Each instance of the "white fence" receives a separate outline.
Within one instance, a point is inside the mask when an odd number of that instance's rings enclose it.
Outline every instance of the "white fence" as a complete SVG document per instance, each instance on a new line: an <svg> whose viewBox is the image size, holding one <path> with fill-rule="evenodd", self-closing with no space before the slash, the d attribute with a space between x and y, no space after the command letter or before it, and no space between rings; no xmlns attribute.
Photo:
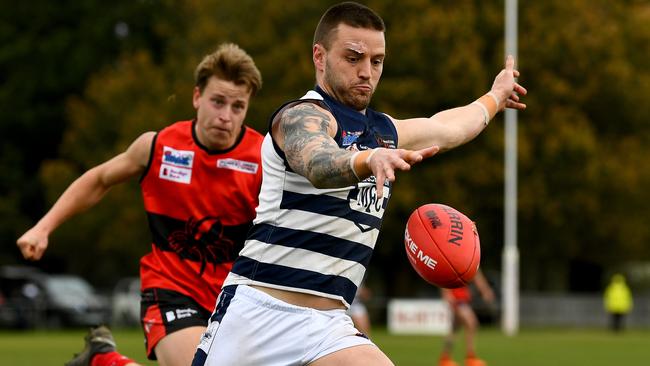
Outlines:
<svg viewBox="0 0 650 366"><path fill-rule="evenodd" d="M602 295L598 294L561 294L539 293L523 293L519 299L520 309L520 327L558 327L607 328L609 323L609 315L604 311ZM450 313L445 303L439 298L433 298L425 299L393 299L386 301L374 301L368 306L373 314L382 313L386 315L386 321L388 328L392 333L413 334L444 334L450 325ZM634 306L632 312L625 318L625 325L629 328L650 328L650 294L646 294L634 296ZM498 325L498 317L492 320Z"/></svg>

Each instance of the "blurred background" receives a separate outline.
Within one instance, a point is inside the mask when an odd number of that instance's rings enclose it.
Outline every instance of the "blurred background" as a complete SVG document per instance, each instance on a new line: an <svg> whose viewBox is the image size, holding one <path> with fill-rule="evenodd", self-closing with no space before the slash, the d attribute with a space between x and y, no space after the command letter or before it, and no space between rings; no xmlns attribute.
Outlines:
<svg viewBox="0 0 650 366"><path fill-rule="evenodd" d="M264 134L268 116L283 102L300 96L314 85L311 45L314 29L322 12L335 1L316 0L295 2L277 0L197 1L146 0L126 1L0 1L0 234L0 263L3 267L0 306L14 300L9 284L15 276L38 287L16 285L23 297L47 293L47 280L65 274L68 285L96 295L83 306L118 322L134 322L128 303L137 292L138 259L150 249L150 239L137 181L114 188L98 206L66 223L54 233L44 259L35 263L24 262L14 242L47 211L66 187L83 172L124 150L137 135L195 115L191 102L194 66L222 42L236 42L252 55L262 73L265 84L250 106L247 123ZM650 3L646 0L547 0L519 2L518 81L528 89L527 110L518 115L518 235L522 325L546 323L592 326L606 324L601 295L613 273L624 273L635 299L630 326L650 327L650 107ZM398 118L429 116L442 109L467 104L487 91L504 62L504 1L361 0L384 17L386 24L387 56L382 80L371 106ZM482 241L482 268L499 293L504 231L504 117L499 115L477 139L465 147L441 155L398 177L366 282L374 296L367 302L374 320L384 322L387 299L398 297L438 297L439 292L416 276L404 254L402 238L407 217L417 206L432 202L449 204L476 221ZM90 320L70 320L63 315L51 324L84 324ZM7 324L26 328L32 324L13 315ZM484 317L495 321L499 314L489 310ZM565 312L571 305L587 311Z"/></svg>

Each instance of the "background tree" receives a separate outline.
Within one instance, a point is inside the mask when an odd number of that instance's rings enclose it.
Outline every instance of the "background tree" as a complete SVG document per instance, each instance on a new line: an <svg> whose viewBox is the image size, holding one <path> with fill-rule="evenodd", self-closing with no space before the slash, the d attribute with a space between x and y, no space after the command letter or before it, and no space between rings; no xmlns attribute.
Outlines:
<svg viewBox="0 0 650 366"><path fill-rule="evenodd" d="M649 103L644 103L650 93L650 5L643 1L552 0L520 4L519 63L523 84L529 89L528 110L519 114L519 242L521 258L521 282L524 291L586 291L601 288L603 271L633 259L650 257L648 218L649 148ZM56 143L25 146L26 134L7 134L14 127L36 132L42 119L29 120L30 109L14 109L16 118L2 117L3 154L0 165L11 174L4 180L0 210L8 219L1 224L4 257L18 261L14 238L44 211L77 175L120 151L141 132L159 129L177 120L191 117L192 72L201 58L226 40L238 43L252 55L263 74L264 87L252 103L247 123L265 133L268 115L283 102L299 96L314 85L311 45L314 27L325 8L338 1L289 2L278 0L240 0L236 1L154 1L126 2L111 12L97 4L87 6L94 17L106 11L107 19L101 37L85 30L95 24L89 17L69 16L69 34L89 41L69 44L70 53L89 54L94 63L79 63L73 58L54 57L61 69L42 72L50 77L77 78L76 88L61 89L58 101L65 99L66 113L60 111L59 126L50 126ZM493 77L503 65L503 2L478 1L370 0L365 2L383 16L387 24L388 55L381 83L372 106L399 118L430 115L445 108L469 103L489 88ZM416 206L431 202L446 203L476 220L482 241L482 268L499 271L503 238L503 122L499 116L481 136L465 147L444 154L399 176L369 273L369 283L378 295L401 296L435 291L412 272L404 254L402 239L406 219ZM136 181L115 189L98 207L62 227L52 239L52 246L42 265L83 274L97 284L110 285L120 276L137 273L137 258L149 248L149 236ZM20 33L14 32L18 40L2 50L0 64L12 80L27 80L34 88L47 77L33 77L38 64L8 64L1 61L19 57ZM36 93L20 94L20 82L3 83L0 99L13 95L23 104L38 107L57 105L57 98L38 98ZM116 41L114 24L127 24L129 32ZM42 15L53 28L51 34L61 31L50 17ZM38 183L26 183L38 169ZM22 163L39 150L31 165ZM35 42L36 35L23 41Z"/></svg>
<svg viewBox="0 0 650 366"><path fill-rule="evenodd" d="M0 181L0 241L0 264L19 260L19 254L14 242L19 234L48 208L51 201L45 202L43 192L51 182L35 179L44 159L57 157L62 135L69 123L65 112L65 99L83 93L88 78L104 65L111 63L123 51L145 46L154 50L159 43L150 30L151 24L145 16L155 10L149 2L107 3L99 1L65 1L55 2L38 0L27 2L0 2L0 165L4 177Z"/></svg>

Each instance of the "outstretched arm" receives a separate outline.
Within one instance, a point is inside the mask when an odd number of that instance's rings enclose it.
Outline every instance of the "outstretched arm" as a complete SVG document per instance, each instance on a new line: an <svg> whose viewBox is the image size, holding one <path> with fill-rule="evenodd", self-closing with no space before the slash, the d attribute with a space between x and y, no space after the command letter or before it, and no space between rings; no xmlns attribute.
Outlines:
<svg viewBox="0 0 650 366"><path fill-rule="evenodd" d="M479 292L484 300L488 303L492 303L494 300L494 293L489 283L480 269L475 275L474 282Z"/></svg>
<svg viewBox="0 0 650 366"><path fill-rule="evenodd" d="M25 258L29 260L39 260L47 248L49 235L64 222L73 216L84 211L98 203L111 187L137 175L141 174L145 169L149 159L151 145L155 132L149 132L142 135L132 143L126 151L99 165L87 171L70 185L59 198L53 206L41 220L18 239L17 244Z"/></svg>
<svg viewBox="0 0 650 366"><path fill-rule="evenodd" d="M492 118L499 112L507 108L522 110L526 108L525 104L520 102L519 95L525 95L528 91L516 82L514 78L519 77L519 71L514 69L515 59L511 56L507 56L505 64L505 68L496 76L490 91L474 102L465 106L442 111L429 118L417 118L402 120L393 119L399 135L399 147L407 149L418 149L432 145L439 146L441 151L445 151L466 143L476 137L487 125Z"/></svg>
<svg viewBox="0 0 650 366"><path fill-rule="evenodd" d="M384 180L394 181L395 177L394 170L409 170L411 165L433 155L437 152L437 147L430 147L416 151L378 148L357 152L345 150L339 147L334 139L337 129L337 124L333 115L328 111L310 102L304 102L284 110L273 124L273 136L277 144L285 153L287 160L293 171L304 176L317 188L330 188L350 186L371 175L375 175L378 196L382 197Z"/></svg>

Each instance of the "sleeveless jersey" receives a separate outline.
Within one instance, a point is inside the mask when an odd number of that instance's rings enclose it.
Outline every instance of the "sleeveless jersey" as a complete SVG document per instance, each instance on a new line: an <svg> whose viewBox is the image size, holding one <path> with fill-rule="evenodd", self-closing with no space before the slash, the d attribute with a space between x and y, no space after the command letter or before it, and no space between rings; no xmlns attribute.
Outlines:
<svg viewBox="0 0 650 366"><path fill-rule="evenodd" d="M254 218L261 181L261 167L260 146L264 136L252 129L244 127L235 145L230 149L219 151L210 151L199 142L195 134L195 121L184 121L175 123L159 132L154 139L149 164L140 182L146 212L152 235L152 251L142 258L140 266L142 289L159 288L176 291L192 298L208 311L212 311L224 280L243 243Z"/></svg>
<svg viewBox="0 0 650 366"><path fill-rule="evenodd" d="M317 189L303 176L293 172L287 163L284 153L274 142L269 132L265 137L262 146L263 181L257 215L244 247L234 265L224 285L241 284L256 285L316 295L339 300L347 307L351 304L369 263L379 232L383 214L390 196L391 184L387 181L383 188L383 199L377 200L374 176L352 186L330 189ZM317 104L327 109L334 115L338 126L335 140L341 148L352 150L362 150L379 147L393 148L397 147L397 133L391 120L383 114L367 109L365 115L337 102L317 87L301 98ZM271 123L278 112L293 100L277 110L271 118Z"/></svg>

